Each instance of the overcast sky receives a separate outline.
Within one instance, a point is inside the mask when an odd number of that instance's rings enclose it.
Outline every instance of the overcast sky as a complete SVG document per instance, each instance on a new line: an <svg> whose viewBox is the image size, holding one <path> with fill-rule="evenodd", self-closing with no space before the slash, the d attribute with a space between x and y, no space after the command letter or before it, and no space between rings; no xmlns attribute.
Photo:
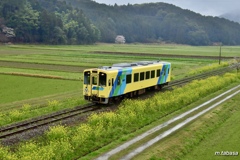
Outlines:
<svg viewBox="0 0 240 160"><path fill-rule="evenodd" d="M234 11L238 9L240 9L240 0L130 0L94 0L95 2L100 3L104 3L109 5L114 5L115 3L119 5L128 4L138 4L156 2L163 2L171 4L173 4L184 9L188 9L197 13L199 13L203 15L218 16L228 12Z"/></svg>

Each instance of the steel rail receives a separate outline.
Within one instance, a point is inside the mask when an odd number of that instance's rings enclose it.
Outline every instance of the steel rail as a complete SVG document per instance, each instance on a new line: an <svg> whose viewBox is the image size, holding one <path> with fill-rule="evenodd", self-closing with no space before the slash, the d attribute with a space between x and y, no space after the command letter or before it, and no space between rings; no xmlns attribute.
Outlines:
<svg viewBox="0 0 240 160"><path fill-rule="evenodd" d="M97 110L100 108L93 105L95 104L88 104L84 106L78 106L72 109L67 109L47 115L42 116L28 120L21 122L15 123L11 125L5 126L0 128L0 139L3 139L16 134L28 131L29 130L34 129L41 126L47 125L53 123L81 114Z"/></svg>

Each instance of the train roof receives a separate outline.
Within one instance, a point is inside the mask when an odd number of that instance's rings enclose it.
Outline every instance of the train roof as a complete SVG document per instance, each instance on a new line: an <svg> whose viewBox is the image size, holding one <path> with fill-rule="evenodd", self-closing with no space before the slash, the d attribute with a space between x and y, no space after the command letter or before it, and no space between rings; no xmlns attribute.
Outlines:
<svg viewBox="0 0 240 160"><path fill-rule="evenodd" d="M171 64L168 62L166 62L158 60L156 61L141 61L129 63L120 63L114 64L111 66L104 66L98 67L98 69L109 70L114 70L118 69L129 68L143 66L149 66L159 64Z"/></svg>

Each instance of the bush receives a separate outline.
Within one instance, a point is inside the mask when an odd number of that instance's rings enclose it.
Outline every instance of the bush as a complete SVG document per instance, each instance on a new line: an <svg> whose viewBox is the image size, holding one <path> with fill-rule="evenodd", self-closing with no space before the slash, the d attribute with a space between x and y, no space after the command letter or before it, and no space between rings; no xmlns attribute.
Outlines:
<svg viewBox="0 0 240 160"><path fill-rule="evenodd" d="M212 70L228 66L229 64L229 62L223 62L219 65L220 64L216 63L206 66L193 70L189 72L189 75L193 75L201 73Z"/></svg>

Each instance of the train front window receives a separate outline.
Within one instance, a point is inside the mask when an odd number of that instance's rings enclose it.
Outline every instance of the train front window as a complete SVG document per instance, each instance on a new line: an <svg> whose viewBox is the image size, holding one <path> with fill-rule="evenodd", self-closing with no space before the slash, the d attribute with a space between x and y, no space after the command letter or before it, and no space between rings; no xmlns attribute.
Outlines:
<svg viewBox="0 0 240 160"><path fill-rule="evenodd" d="M86 71L85 73L84 71L84 84L90 84L90 71Z"/></svg>
<svg viewBox="0 0 240 160"><path fill-rule="evenodd" d="M99 85L102 86L106 86L106 84L107 78L106 73L100 72L99 75Z"/></svg>

